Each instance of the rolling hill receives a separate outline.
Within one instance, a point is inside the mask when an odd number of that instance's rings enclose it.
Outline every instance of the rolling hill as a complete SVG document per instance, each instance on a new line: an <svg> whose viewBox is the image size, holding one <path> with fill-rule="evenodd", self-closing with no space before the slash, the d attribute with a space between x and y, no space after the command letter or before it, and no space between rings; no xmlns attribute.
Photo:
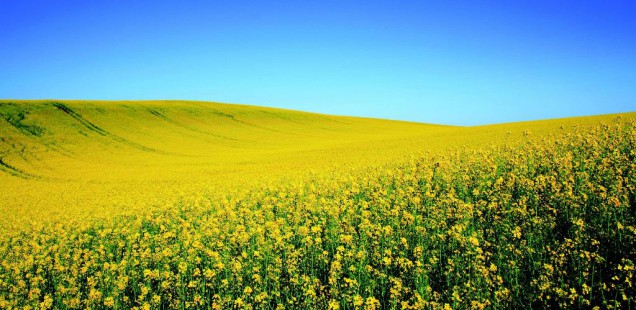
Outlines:
<svg viewBox="0 0 636 310"><path fill-rule="evenodd" d="M0 101L0 266L0 308L90 308L175 309L202 308L435 309L632 307L636 293L633 285L636 242L636 152L636 113L468 127L457 127L317 114L250 106L188 101Z"/></svg>
<svg viewBox="0 0 636 310"><path fill-rule="evenodd" d="M416 143L442 135L452 127L393 121L324 115L261 107L205 102L171 101L1 101L0 106L0 181L4 185L0 191L0 211L22 218L54 218L71 214L75 217L106 216L130 209L132 204L141 208L171 204L186 194L204 191L219 192L218 188L252 187L264 182L322 170L336 165L356 167L390 161L417 148ZM5 226L23 222L9 216ZM72 210L81 210L88 215L79 215Z"/></svg>
<svg viewBox="0 0 636 310"><path fill-rule="evenodd" d="M3 228L24 226L25 219L31 220L106 217L126 211L172 205L182 197L215 193L242 188L247 189L267 183L342 169L358 169L400 162L410 155L478 145L500 144L511 139L519 139L528 131L542 133L565 127L569 128L610 119L615 116L590 117L473 127L459 127L365 118L334 116L254 106L192 101L106 101L0 100L0 183L0 212L7 214Z"/></svg>

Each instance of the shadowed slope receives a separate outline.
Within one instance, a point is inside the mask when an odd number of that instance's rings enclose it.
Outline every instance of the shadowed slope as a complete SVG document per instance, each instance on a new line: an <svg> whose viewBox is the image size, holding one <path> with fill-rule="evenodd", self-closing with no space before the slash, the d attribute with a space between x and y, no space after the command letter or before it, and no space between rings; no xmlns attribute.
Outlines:
<svg viewBox="0 0 636 310"><path fill-rule="evenodd" d="M176 160L196 157L201 161L212 160L219 163L259 159L274 154L328 148L346 143L412 136L428 130L445 127L402 122L331 116L268 108L201 102L163 101L120 102L72 101L16 101L0 103L0 115L4 120L0 125L0 131L3 137L1 153L3 165L8 171L27 171L31 174L54 178L72 178L72 166L80 162L107 162L113 165L124 164L131 169L129 160L141 162Z"/></svg>

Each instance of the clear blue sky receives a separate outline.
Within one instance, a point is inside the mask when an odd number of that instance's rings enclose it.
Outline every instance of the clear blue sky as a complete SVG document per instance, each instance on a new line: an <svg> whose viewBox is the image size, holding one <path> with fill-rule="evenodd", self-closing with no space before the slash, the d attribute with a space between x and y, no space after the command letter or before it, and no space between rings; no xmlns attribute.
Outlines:
<svg viewBox="0 0 636 310"><path fill-rule="evenodd" d="M0 98L36 99L41 98L76 99L190 99L252 104L326 113L466 125L631 111L636 110L636 1L265 1L64 1L1 0L0 8Z"/></svg>

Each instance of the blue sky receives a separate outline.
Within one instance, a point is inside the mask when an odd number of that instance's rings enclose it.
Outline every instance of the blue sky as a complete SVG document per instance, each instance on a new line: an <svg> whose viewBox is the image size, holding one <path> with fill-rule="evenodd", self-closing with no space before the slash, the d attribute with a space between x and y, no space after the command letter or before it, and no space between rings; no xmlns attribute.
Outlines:
<svg viewBox="0 0 636 310"><path fill-rule="evenodd" d="M193 99L269 106L333 114L365 116L433 123L468 125L631 111L636 110L636 2L626 1L118 1L53 1L3 0L0 7L0 98L39 99Z"/></svg>

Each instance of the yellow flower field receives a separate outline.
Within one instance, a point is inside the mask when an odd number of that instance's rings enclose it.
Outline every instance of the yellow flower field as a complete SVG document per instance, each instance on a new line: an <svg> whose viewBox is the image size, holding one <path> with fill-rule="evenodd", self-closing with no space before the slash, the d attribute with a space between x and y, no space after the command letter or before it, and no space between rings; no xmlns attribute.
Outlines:
<svg viewBox="0 0 636 310"><path fill-rule="evenodd" d="M635 268L636 258L636 113L474 127L455 127L315 114L257 107L198 102L93 102L1 101L0 106L0 274L0 309L357 309L632 308L636 306Z"/></svg>

